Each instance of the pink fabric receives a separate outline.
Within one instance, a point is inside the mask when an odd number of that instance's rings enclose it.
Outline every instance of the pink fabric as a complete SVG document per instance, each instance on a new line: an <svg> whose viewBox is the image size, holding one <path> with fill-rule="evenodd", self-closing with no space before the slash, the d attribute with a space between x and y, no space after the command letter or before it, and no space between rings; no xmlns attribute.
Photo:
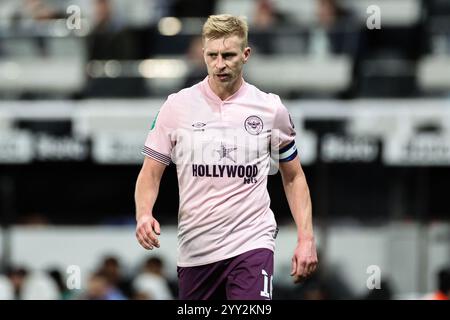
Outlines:
<svg viewBox="0 0 450 320"><path fill-rule="evenodd" d="M276 223L273 213L269 207L270 201L266 186L271 154L291 143L295 138L295 132L291 124L288 112L277 95L265 93L245 82L234 95L223 101L213 93L206 78L202 82L168 97L159 112L154 127L150 132L146 141L143 154L166 164L172 161L176 164L179 186L180 206L178 216L178 266L185 267L202 265L229 258L253 249L265 248L275 251Z"/></svg>

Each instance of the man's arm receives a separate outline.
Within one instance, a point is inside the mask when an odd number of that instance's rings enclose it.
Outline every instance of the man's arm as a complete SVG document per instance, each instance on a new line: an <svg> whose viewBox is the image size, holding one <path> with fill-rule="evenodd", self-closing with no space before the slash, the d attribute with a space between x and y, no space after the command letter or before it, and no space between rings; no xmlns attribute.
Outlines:
<svg viewBox="0 0 450 320"><path fill-rule="evenodd" d="M150 250L154 247L160 247L158 236L160 233L160 226L157 220L153 216L153 207L157 197L161 178L166 166L163 164L149 157L145 157L143 165L137 179L135 191L136 217L137 224L136 231L136 236L140 244L146 249Z"/></svg>
<svg viewBox="0 0 450 320"><path fill-rule="evenodd" d="M312 220L312 207L309 189L307 183L306 178L302 169L298 156L296 156L293 160L280 163L280 169L284 188L291 212L297 227L297 244L292 261L292 269L291 276L293 276L295 282L299 282L313 273L316 268L318 263L314 236Z"/></svg>

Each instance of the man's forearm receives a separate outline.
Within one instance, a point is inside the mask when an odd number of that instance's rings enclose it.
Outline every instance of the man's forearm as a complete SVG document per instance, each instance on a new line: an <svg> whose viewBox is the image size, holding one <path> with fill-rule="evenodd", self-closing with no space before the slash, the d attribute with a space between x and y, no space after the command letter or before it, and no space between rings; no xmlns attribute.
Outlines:
<svg viewBox="0 0 450 320"><path fill-rule="evenodd" d="M145 178L143 174L140 173L137 180L135 192L136 218L137 221L143 216L147 214L152 214L154 204L158 195L160 178L159 180L157 177Z"/></svg>
<svg viewBox="0 0 450 320"><path fill-rule="evenodd" d="M284 188L291 212L297 227L297 234L298 240L312 238L314 237L312 219L312 206L309 189L304 174L299 174L288 181L283 180Z"/></svg>

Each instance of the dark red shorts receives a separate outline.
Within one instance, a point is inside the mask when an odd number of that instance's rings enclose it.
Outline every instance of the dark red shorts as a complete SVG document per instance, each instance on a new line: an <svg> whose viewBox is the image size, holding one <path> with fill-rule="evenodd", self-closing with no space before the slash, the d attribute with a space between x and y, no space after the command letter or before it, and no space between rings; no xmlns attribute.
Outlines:
<svg viewBox="0 0 450 320"><path fill-rule="evenodd" d="M190 267L178 267L179 295L179 300L271 300L272 296L273 262L273 252L268 249L256 249L244 253L235 257L205 265Z"/></svg>

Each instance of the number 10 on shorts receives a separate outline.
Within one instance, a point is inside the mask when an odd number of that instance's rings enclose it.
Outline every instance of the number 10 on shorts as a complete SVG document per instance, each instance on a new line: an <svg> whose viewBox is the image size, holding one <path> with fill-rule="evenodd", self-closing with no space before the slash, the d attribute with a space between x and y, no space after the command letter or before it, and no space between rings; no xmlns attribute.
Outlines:
<svg viewBox="0 0 450 320"><path fill-rule="evenodd" d="M260 293L261 296L264 297L271 299L272 299L273 281L273 275L270 275L270 283L269 280L269 276L267 272L263 269L262 272L264 284L263 290ZM269 287L270 285L270 289Z"/></svg>

